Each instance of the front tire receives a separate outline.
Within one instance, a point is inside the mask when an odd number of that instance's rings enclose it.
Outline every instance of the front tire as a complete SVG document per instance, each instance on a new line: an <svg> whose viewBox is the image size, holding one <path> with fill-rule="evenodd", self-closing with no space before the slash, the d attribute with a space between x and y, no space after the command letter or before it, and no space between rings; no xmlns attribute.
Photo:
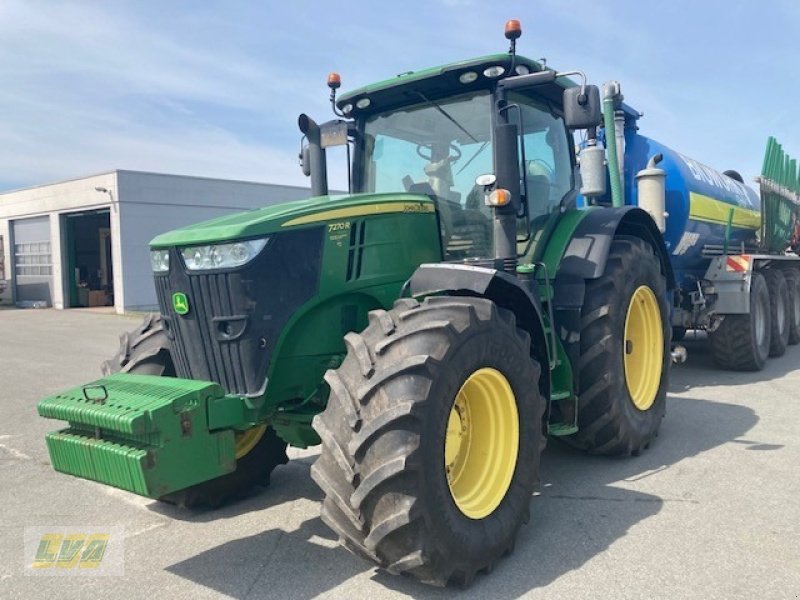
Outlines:
<svg viewBox="0 0 800 600"><path fill-rule="evenodd" d="M391 311L371 311L369 326L360 334L347 334L348 354L340 368L325 375L331 391L326 409L315 418L314 425L322 440L322 454L312 468L312 477L323 490L322 518L339 536L343 546L395 573L410 575L426 583L443 585L451 581L468 584L478 572L487 570L512 549L519 527L529 519L529 504L538 475L544 405L538 390L539 366L530 356L530 336L516 326L514 315L485 299L462 297L430 297L421 304L411 299L398 300Z"/></svg>
<svg viewBox="0 0 800 600"><path fill-rule="evenodd" d="M639 238L619 236L613 240L603 276L587 282L582 312L578 385L579 409L578 418L579 432L564 439L567 443L594 454L635 456L648 447L657 434L665 412L667 387L671 363L670 348L671 329L666 298L666 283L658 260L651 247Z"/></svg>
<svg viewBox="0 0 800 600"><path fill-rule="evenodd" d="M287 444L276 435L272 428L262 425L236 434L236 470L220 477L161 497L159 501L187 508L208 507L215 508L234 498L242 495L256 485L268 486L271 473L277 466L288 462L286 451ZM120 349L116 355L103 363L101 369L105 376L117 372L176 377L175 367L171 357L169 340L161 316L157 314L148 314L138 328L120 335Z"/></svg>

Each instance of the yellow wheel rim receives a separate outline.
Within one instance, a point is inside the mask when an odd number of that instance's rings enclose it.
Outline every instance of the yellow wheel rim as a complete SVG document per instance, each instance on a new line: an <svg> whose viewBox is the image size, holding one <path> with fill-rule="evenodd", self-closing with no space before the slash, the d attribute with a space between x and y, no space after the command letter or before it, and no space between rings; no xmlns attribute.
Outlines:
<svg viewBox="0 0 800 600"><path fill-rule="evenodd" d="M626 384L631 399L635 407L643 412L647 410L654 404L661 380L664 348L663 327L659 305L654 293L648 286L644 285L637 288L631 299L625 321L624 340L624 367Z"/></svg>
<svg viewBox="0 0 800 600"><path fill-rule="evenodd" d="M263 436L267 428L266 424L262 425L256 426L246 430L235 433L235 458L238 460L246 455L256 446Z"/></svg>
<svg viewBox="0 0 800 600"><path fill-rule="evenodd" d="M492 368L481 368L470 375L458 392L449 415L444 450L446 476L451 494L457 506L464 515L472 519L481 519L491 514L501 503L511 483L517 462L519 441L519 419L515 396L509 383L503 374Z"/></svg>

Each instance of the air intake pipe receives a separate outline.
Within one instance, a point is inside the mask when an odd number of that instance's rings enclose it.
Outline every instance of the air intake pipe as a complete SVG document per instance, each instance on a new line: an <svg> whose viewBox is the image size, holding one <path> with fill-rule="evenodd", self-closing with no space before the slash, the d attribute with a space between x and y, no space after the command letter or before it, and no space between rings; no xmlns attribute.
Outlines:
<svg viewBox="0 0 800 600"><path fill-rule="evenodd" d="M657 167L664 157L659 153L650 158L645 169L639 171L636 176L638 187L638 206L649 213L662 233L666 231L666 196L665 187L666 171Z"/></svg>

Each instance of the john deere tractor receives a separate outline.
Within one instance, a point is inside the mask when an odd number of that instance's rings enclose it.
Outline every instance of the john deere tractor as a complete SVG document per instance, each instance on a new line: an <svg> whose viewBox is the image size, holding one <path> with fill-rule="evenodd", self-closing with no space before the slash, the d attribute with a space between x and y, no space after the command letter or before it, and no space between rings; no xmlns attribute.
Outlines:
<svg viewBox="0 0 800 600"><path fill-rule="evenodd" d="M180 505L217 504L269 479L271 470L287 461L286 446L322 446L310 473L324 492L321 515L347 549L395 573L407 574L428 583L467 582L512 550L519 527L526 522L546 438L554 435L590 454L637 455L654 440L664 413L670 357L669 295L674 283L661 233L648 213L634 207L588 206L592 185L606 185L604 160L577 163L573 134L580 131L585 150L595 149L602 105L598 88L515 53L519 22L508 22L509 51L394 77L337 97L338 75L328 79L336 119L319 125L301 114L302 167L311 178L313 198L220 218L160 235L152 243L151 257L161 312L124 337L119 354L103 366L106 377L40 401L39 414L69 422L67 428L46 436L52 464L60 471ZM349 145L350 194L328 195L326 148Z"/></svg>

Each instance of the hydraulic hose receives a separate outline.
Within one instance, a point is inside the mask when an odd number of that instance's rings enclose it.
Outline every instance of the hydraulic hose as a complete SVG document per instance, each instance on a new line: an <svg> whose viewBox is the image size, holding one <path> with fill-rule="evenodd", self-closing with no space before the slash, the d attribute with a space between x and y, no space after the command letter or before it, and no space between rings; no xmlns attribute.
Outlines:
<svg viewBox="0 0 800 600"><path fill-rule="evenodd" d="M615 108L616 98L619 87L615 82L608 82L604 86L603 112L605 132L605 140L608 170L610 179L610 185L612 200L612 206L620 208L623 204L622 186L620 175L615 130Z"/></svg>

